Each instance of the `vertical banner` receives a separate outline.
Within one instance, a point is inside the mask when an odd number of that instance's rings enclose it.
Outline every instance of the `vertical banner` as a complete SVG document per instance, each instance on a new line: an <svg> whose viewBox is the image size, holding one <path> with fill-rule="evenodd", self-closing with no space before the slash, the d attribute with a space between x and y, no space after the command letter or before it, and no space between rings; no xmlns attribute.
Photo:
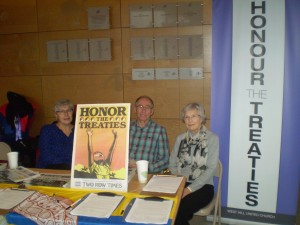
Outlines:
<svg viewBox="0 0 300 225"><path fill-rule="evenodd" d="M220 143L220 158L223 164L222 195L222 222L232 224L270 224L295 225L298 201L300 172L300 154L299 149L300 143L299 132L300 122L298 118L300 114L300 94L299 90L300 82L300 32L298 24L300 20L300 0L253 1L245 0L213 0L212 42L212 83L211 116L211 130L219 135Z"/></svg>
<svg viewBox="0 0 300 225"><path fill-rule="evenodd" d="M228 207L246 209L273 213L276 212L277 194L279 172L282 119L283 97L284 65L285 4L283 0L262 1L242 0L233 0L232 67L231 110L230 137L229 170Z"/></svg>

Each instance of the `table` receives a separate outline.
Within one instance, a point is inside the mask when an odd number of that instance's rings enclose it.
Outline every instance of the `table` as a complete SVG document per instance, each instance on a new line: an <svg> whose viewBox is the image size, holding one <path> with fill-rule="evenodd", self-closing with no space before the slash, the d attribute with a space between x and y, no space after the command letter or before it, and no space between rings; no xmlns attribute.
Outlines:
<svg viewBox="0 0 300 225"><path fill-rule="evenodd" d="M127 205L132 199L138 197L153 196L158 196L163 197L167 199L172 199L174 203L172 208L168 225L174 224L174 223L180 202L185 183L185 177L182 181L176 194L174 195L168 195L161 193L152 193L142 192L143 187L147 184L138 183L137 173L131 180L128 185L128 192L116 192L116 193L124 195L125 198L117 208L109 219L99 219L84 217L78 217L78 224L108 224L123 225L127 225L131 224L124 221L122 214ZM35 190L44 194L50 195L62 196L71 200L75 202L77 200L81 198L88 193L95 192L99 192L99 190L89 190L66 188L60 188L40 186L28 186L27 189ZM14 213L8 213L6 216L8 222L16 224L35 224L34 222L21 215ZM41 173L62 174L70 174L70 171L62 170L36 169L32 169ZM0 184L0 188L13 187L17 186L16 184ZM152 175L148 175L148 180L150 179Z"/></svg>

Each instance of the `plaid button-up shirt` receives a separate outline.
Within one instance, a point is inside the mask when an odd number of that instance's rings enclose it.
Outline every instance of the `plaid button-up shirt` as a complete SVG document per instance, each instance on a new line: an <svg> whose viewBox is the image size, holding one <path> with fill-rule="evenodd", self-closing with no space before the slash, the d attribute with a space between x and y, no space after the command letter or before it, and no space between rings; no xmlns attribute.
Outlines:
<svg viewBox="0 0 300 225"><path fill-rule="evenodd" d="M130 159L139 160L145 160L149 161L149 165L148 169L149 173L155 173L159 172L168 167L169 157L169 144L166 129L162 126L156 123L150 119L146 125L146 126L142 128L137 125L137 121L132 121L130 125L130 142L129 146L130 154Z"/></svg>

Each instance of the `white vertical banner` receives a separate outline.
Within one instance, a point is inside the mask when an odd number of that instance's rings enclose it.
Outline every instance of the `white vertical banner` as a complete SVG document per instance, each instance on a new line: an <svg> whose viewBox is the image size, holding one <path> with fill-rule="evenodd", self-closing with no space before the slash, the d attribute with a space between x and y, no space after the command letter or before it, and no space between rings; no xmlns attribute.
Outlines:
<svg viewBox="0 0 300 225"><path fill-rule="evenodd" d="M228 207L242 209L274 213L276 212L280 155L282 119L284 68L285 8L285 0L264 1L242 0L233 0L233 19L232 64L231 108L230 131L229 175L228 180Z"/></svg>

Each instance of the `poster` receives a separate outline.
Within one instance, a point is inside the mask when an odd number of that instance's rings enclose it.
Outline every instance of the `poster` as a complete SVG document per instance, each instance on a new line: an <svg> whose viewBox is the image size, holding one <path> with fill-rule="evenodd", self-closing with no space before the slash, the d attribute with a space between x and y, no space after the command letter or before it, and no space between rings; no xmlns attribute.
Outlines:
<svg viewBox="0 0 300 225"><path fill-rule="evenodd" d="M126 192L128 187L128 157L129 135L130 113L130 103L112 104L78 104L76 114L74 139L72 164L71 183L71 188L91 189L95 189Z"/></svg>

